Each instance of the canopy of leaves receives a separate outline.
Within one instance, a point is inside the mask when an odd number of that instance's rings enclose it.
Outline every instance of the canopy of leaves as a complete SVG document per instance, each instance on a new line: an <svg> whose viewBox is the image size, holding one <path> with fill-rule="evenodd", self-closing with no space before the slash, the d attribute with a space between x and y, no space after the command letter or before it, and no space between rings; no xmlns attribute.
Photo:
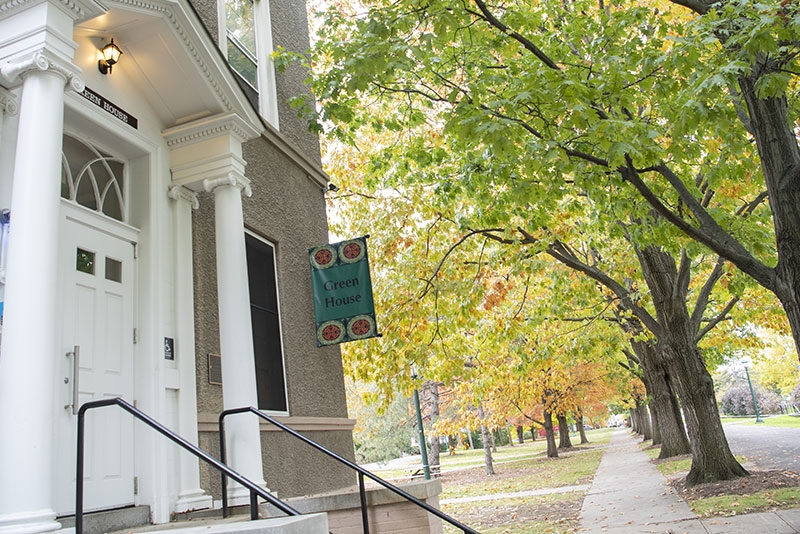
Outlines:
<svg viewBox="0 0 800 534"><path fill-rule="evenodd" d="M474 404L524 390L526 398L516 401L532 410L544 390L562 392L575 377L569 374L570 349L589 336L565 337L555 322L600 317L607 303L591 282L536 254L561 241L626 285L638 305L651 309L629 248L654 243L675 253L686 248L700 273L712 269L714 257L665 223L630 185L639 179L650 195L690 225L705 224L687 204L687 194L713 219L715 225L746 245L744 253L767 265L776 264L775 237L758 154L743 120L735 82L766 50L785 68L758 79L761 95L795 94L800 15L793 3L728 1L712 12L703 2L693 7L701 17L672 2L592 2L587 0L486 3L482 0L374 0L358 4L337 4L323 14L318 43L311 57L316 74L312 86L322 105L319 111L300 99L295 104L315 116L317 128L342 142L327 153L332 177L348 191L339 197L351 214L337 220L337 233L370 233L373 262L383 338L346 348L346 364L353 376L378 384L376 397L389 398L396 388L410 388L410 363L416 364L423 377L466 387L465 415ZM619 331L576 351L588 362L614 361L624 341ZM711 305L716 311L751 286L751 279L728 270ZM707 354L719 361L728 344L741 338L733 335L711 344ZM495 241L525 240L525 247L497 247ZM491 407L493 413L509 413L507 401ZM790 115L797 119L797 99L792 97ZM480 377L463 363L480 364Z"/></svg>

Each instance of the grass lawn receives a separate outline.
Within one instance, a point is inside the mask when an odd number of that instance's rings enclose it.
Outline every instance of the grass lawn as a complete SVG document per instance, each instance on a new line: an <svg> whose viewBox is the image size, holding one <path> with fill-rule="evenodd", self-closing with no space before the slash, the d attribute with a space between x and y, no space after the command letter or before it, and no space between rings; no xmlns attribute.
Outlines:
<svg viewBox="0 0 800 534"><path fill-rule="evenodd" d="M519 445L501 447L493 454L495 476L486 476L482 449L459 451L453 456L443 453L441 459L442 492L439 497L441 511L483 534L508 534L573 533L578 529L580 510L592 479L614 429L599 429L586 432L590 442L559 453L559 458L546 458L546 443L543 439ZM684 488L682 482L692 463L689 455L663 460L656 460L661 449L646 442L639 445L699 517L727 516L783 508L800 507L800 478L796 473L774 471L754 472L753 476ZM420 461L417 457L408 459L407 465L398 469L376 471L383 478L394 476L398 480L408 480ZM800 428L800 417L786 416L765 417L765 425ZM756 424L754 418L724 418L725 424ZM444 533L453 534L460 532L445 523ZM579 442L579 436L572 435L573 443ZM738 455L737 459L741 464L746 460Z"/></svg>
<svg viewBox="0 0 800 534"><path fill-rule="evenodd" d="M752 477L731 481L701 485L696 487L719 485L721 491L734 491L730 494L707 496L700 496L706 491L710 491L710 488L703 491L687 491L683 496L693 511L700 517L727 516L764 511L779 508L800 507L800 487L774 487L757 492L758 472ZM655 461L657 469L668 478L673 479L680 473L687 473L691 465L691 458L687 456ZM660 446L643 447L643 451L654 461L660 452ZM792 421L785 421L792 416L779 416L774 418L776 426L791 425ZM752 483L754 489L742 490L743 485ZM735 424L755 424L754 422L738 420ZM746 458L736 455L737 462L744 463ZM782 485L795 484L793 480Z"/></svg>
<svg viewBox="0 0 800 534"><path fill-rule="evenodd" d="M460 452L455 456L441 456L443 492L440 497L442 511L484 534L507 533L511 534L568 533L574 530L586 490L542 495L519 495L520 492L589 484L596 470L612 432L608 429L587 431L588 444L577 446L568 451L559 451L559 458L547 458L544 440L499 449L493 456L496 460L494 467L496 475L486 476L482 450ZM445 525L445 533L460 532ZM451 502L456 499L470 499L466 502ZM580 440L574 435L573 443ZM495 495L499 498L486 498Z"/></svg>
<svg viewBox="0 0 800 534"><path fill-rule="evenodd" d="M724 424L753 425L758 424L760 425L789 428L800 428L800 416L792 415L776 415L774 416L762 416L762 423L756 423L755 416L741 417L730 417L728 416L720 418Z"/></svg>

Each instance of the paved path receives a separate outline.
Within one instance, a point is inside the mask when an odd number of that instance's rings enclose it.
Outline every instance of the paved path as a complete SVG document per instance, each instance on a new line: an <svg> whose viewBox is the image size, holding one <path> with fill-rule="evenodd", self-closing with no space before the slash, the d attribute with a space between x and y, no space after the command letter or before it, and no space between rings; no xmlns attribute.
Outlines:
<svg viewBox="0 0 800 534"><path fill-rule="evenodd" d="M800 473L800 429L774 427L763 424L757 424L725 423L723 428L733 454L744 456L762 470L788 470Z"/></svg>
<svg viewBox="0 0 800 534"><path fill-rule="evenodd" d="M728 518L699 519L680 496L669 486L665 477L658 471L638 445L638 440L630 435L627 430L616 430L613 435L594 478L581 510L579 532L623 534L669 533L680 534L754 533L763 534L789 534L800 533L800 509L744 515Z"/></svg>
<svg viewBox="0 0 800 534"><path fill-rule="evenodd" d="M508 493L500 493L470 497L461 497L444 499L440 500L440 504L447 504L473 502L486 501L515 498L545 495L568 493L572 492L585 491L589 489L589 485L584 484L582 485L565 486L556 488L547 488L534 490L530 490Z"/></svg>

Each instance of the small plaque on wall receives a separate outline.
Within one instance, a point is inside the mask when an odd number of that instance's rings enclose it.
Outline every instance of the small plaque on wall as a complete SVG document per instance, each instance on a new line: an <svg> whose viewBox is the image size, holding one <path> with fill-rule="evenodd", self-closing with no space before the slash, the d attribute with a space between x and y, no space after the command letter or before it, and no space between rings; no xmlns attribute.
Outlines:
<svg viewBox="0 0 800 534"><path fill-rule="evenodd" d="M166 337L164 339L164 356L166 360L175 360L174 351L174 339Z"/></svg>
<svg viewBox="0 0 800 534"><path fill-rule="evenodd" d="M222 377L221 360L221 356L218 354L208 353L208 379L210 384L222 385Z"/></svg>

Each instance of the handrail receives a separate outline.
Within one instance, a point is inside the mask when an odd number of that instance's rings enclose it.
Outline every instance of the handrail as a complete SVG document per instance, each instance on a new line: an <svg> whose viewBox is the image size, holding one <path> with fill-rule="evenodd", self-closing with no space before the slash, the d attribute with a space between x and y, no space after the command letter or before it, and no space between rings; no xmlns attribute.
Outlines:
<svg viewBox="0 0 800 534"><path fill-rule="evenodd" d="M227 415L250 412L265 420L284 431L297 438L343 464L358 472L359 476L359 490L361 501L362 521L364 534L369 534L369 524L367 515L366 498L364 483L365 476L398 495L422 508L461 530L466 534L479 534L478 532L464 525L432 506L424 502L348 460L306 437L255 408L251 407L236 408L223 411L219 417L221 462L225 462L225 441L224 420ZM222 476L223 496L223 515L227 515L227 496L224 490L226 484L224 472Z"/></svg>
<svg viewBox="0 0 800 534"><path fill-rule="evenodd" d="M216 459L159 423L121 398L117 397L86 402L78 409L76 488L75 534L83 534L84 441L85 413L90 409L113 405L117 405L158 432L250 490L250 508L252 520L258 519L258 495L271 504L285 513L292 516L301 515L299 511L284 503L228 466Z"/></svg>

